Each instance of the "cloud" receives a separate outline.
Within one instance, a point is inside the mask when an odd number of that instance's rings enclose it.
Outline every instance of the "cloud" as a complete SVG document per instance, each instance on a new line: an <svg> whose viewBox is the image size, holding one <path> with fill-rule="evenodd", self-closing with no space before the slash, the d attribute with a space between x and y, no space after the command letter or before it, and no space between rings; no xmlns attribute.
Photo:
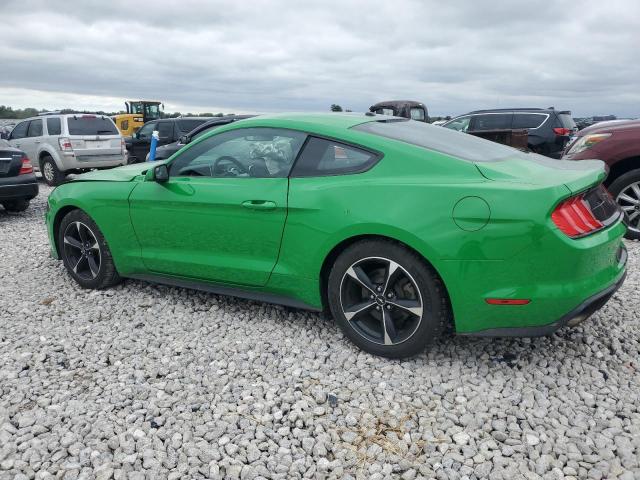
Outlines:
<svg viewBox="0 0 640 480"><path fill-rule="evenodd" d="M640 3L634 0L586 1L568 6L541 1L444 2L414 0L322 1L159 1L149 2L69 0L65 2L10 0L2 7L3 38L0 44L0 104L56 108L92 105L95 109L119 109L128 98L162 99L170 110L245 112L303 110L327 110L331 102L362 111L376 101L394 98L409 98L426 102L432 114L456 114L479 108L514 106L550 106L571 110L577 115L614 113L620 116L640 116L640 92L637 87L640 70L636 52L640 34L634 22L640 17Z"/></svg>

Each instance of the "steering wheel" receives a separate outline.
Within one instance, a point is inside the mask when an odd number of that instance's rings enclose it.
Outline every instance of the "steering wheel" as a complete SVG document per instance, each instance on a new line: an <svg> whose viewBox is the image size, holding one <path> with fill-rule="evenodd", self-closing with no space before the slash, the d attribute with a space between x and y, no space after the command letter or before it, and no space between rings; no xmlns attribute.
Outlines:
<svg viewBox="0 0 640 480"><path fill-rule="evenodd" d="M213 174L218 173L217 168L219 163L223 161L228 161L234 164L238 169L238 174L248 173L247 169L242 163L235 158L231 156L221 156L215 160L212 166ZM231 170L227 170L227 173L236 173Z"/></svg>

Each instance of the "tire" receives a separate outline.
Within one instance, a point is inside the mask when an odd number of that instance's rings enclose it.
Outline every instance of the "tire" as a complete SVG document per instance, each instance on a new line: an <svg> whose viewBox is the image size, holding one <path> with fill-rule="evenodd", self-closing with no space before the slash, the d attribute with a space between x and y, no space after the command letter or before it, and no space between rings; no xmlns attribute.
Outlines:
<svg viewBox="0 0 640 480"><path fill-rule="evenodd" d="M51 156L45 155L41 161L40 170L42 174L43 178L48 185L53 186L57 186L64 182L65 178L65 174L59 170L55 162Z"/></svg>
<svg viewBox="0 0 640 480"><path fill-rule="evenodd" d="M364 240L348 247L339 255L331 269L328 280L327 293L330 310L338 325L349 339L364 351L376 355L392 358L410 357L423 351L429 342L440 336L451 323L451 309L445 287L436 272L418 255L397 243L383 240ZM383 327L383 319L387 320L387 328ZM388 271L394 272L388 279Z"/></svg>
<svg viewBox="0 0 640 480"><path fill-rule="evenodd" d="M18 200L7 201L2 203L2 204L6 211L11 212L21 212L25 211L28 207L30 203L30 201L26 199L16 199Z"/></svg>
<svg viewBox="0 0 640 480"><path fill-rule="evenodd" d="M627 226L627 232L624 238L635 240L640 240L640 170L633 170L620 176L610 185L609 190L612 196L625 212L625 223Z"/></svg>
<svg viewBox="0 0 640 480"><path fill-rule="evenodd" d="M121 279L117 271L109 248L102 233L91 217L81 210L73 210L63 218L56 233L58 245L63 262L70 275L82 288L93 289L102 289L110 287L119 283Z"/></svg>

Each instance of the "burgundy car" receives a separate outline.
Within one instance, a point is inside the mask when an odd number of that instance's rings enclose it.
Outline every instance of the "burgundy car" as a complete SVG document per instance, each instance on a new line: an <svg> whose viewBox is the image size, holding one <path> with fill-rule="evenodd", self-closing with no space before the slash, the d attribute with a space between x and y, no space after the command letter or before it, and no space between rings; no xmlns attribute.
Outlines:
<svg viewBox="0 0 640 480"><path fill-rule="evenodd" d="M605 185L624 211L628 228L626 237L632 239L640 239L640 120L631 120L627 121L612 121L599 123L579 131L577 137L569 143L562 158L569 160L600 159L607 163L610 169Z"/></svg>

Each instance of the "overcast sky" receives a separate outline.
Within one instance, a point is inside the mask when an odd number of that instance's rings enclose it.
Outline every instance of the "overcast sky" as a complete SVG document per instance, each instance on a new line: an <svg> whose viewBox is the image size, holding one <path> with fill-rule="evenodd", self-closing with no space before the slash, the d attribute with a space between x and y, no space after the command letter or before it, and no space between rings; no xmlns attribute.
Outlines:
<svg viewBox="0 0 640 480"><path fill-rule="evenodd" d="M152 2L121 0L0 0L0 104L27 107L120 110L126 98L163 99L167 111L236 112L327 110L332 102L357 111L365 111L371 104L384 99L411 99L426 102L431 115L459 114L478 108L529 106L569 109L577 116L612 113L621 117L640 116L640 0L539 1L535 0L438 1L415 0L226 1L156 0Z"/></svg>

